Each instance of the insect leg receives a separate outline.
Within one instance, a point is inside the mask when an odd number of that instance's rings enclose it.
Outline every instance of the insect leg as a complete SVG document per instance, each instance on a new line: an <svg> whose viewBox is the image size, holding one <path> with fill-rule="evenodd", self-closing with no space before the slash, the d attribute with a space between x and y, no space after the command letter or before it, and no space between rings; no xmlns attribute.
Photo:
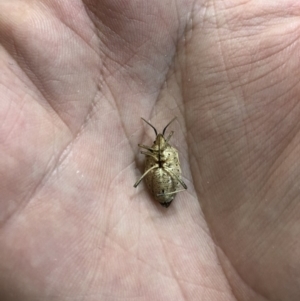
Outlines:
<svg viewBox="0 0 300 301"><path fill-rule="evenodd" d="M167 143L173 135L174 133L174 131L171 131L166 140Z"/></svg>
<svg viewBox="0 0 300 301"><path fill-rule="evenodd" d="M181 190L177 190L172 192L167 193L157 194L157 196L162 196L167 195L178 194L176 193L184 191L187 189L179 189Z"/></svg>
<svg viewBox="0 0 300 301"><path fill-rule="evenodd" d="M187 185L176 175L168 168L166 167L164 167L167 172L173 177L182 185L185 190L187 189Z"/></svg>
<svg viewBox="0 0 300 301"><path fill-rule="evenodd" d="M158 151L148 146L139 144L137 145L141 148L142 148L146 149L152 152L156 152Z"/></svg>
<svg viewBox="0 0 300 301"><path fill-rule="evenodd" d="M153 166L144 173L141 177L134 185L135 189L136 188L144 177L152 170L158 167L158 165L156 164Z"/></svg>
<svg viewBox="0 0 300 301"><path fill-rule="evenodd" d="M141 151L141 154L143 154L147 156L151 156L152 157L157 161L157 155L154 154L149 152L143 151Z"/></svg>

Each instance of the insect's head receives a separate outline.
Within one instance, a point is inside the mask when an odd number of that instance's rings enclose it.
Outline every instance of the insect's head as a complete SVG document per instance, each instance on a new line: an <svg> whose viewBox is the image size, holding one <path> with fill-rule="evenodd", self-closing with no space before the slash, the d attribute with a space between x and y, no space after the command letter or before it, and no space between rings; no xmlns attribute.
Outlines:
<svg viewBox="0 0 300 301"><path fill-rule="evenodd" d="M163 134L161 134L161 133L157 135L155 140L154 143L155 144L161 146L159 147L164 147L164 146L166 142L166 140Z"/></svg>

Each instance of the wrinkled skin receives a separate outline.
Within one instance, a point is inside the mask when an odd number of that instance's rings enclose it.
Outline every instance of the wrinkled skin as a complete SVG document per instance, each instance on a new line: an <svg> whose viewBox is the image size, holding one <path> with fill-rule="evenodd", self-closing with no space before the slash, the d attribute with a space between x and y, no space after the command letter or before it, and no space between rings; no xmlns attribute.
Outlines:
<svg viewBox="0 0 300 301"><path fill-rule="evenodd" d="M275 300L286 301L300 300L300 167L299 163L300 139L300 107L299 62L300 4L296 1L176 1L56 0L23 1L0 0L0 71L0 284L1 300L43 301L186 300L235 300L248 301ZM179 151L183 176L189 190L178 194L168 210L153 201L143 182L136 190L132 186L143 171L143 156L139 154L138 143L149 145L153 142L153 130L143 124L140 117L150 120L160 130L174 116L178 117L171 127L175 132L172 142Z"/></svg>

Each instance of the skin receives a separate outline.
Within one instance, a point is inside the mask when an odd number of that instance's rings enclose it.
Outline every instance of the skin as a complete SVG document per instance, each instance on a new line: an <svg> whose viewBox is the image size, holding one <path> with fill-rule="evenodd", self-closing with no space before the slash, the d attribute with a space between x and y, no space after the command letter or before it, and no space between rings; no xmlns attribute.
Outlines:
<svg viewBox="0 0 300 301"><path fill-rule="evenodd" d="M154 300L192 300L287 301L300 300L300 199L299 195L300 107L299 62L300 1L161 1L105 0L101 1L57 0L22 1L0 0L0 178L0 282L1 300L43 301ZM171 141L179 151L183 178L189 189L179 194L167 210L154 201L143 183L136 190L132 186L143 171L143 156L139 154L137 143L149 145L153 142L152 129L142 123L140 117L150 120L160 131L175 116L179 117L172 125L175 134Z"/></svg>

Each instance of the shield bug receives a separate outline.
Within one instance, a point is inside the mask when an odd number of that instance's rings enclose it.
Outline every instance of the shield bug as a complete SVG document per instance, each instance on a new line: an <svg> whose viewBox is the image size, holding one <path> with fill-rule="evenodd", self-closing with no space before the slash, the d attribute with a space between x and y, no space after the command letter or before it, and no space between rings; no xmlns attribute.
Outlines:
<svg viewBox="0 0 300 301"><path fill-rule="evenodd" d="M176 118L175 116L163 129L163 132L158 134L155 127L143 118L141 119L152 127L156 135L156 139L151 147L139 144L138 146L146 150L140 152L146 156L145 163L145 172L141 177L134 185L136 188L144 177L145 178L146 184L156 200L163 206L167 208L171 204L177 193L187 189L186 185L181 178L181 171L178 153L177 149L173 147L168 143L174 133L172 130L166 139L165 136L165 132L168 127Z"/></svg>

